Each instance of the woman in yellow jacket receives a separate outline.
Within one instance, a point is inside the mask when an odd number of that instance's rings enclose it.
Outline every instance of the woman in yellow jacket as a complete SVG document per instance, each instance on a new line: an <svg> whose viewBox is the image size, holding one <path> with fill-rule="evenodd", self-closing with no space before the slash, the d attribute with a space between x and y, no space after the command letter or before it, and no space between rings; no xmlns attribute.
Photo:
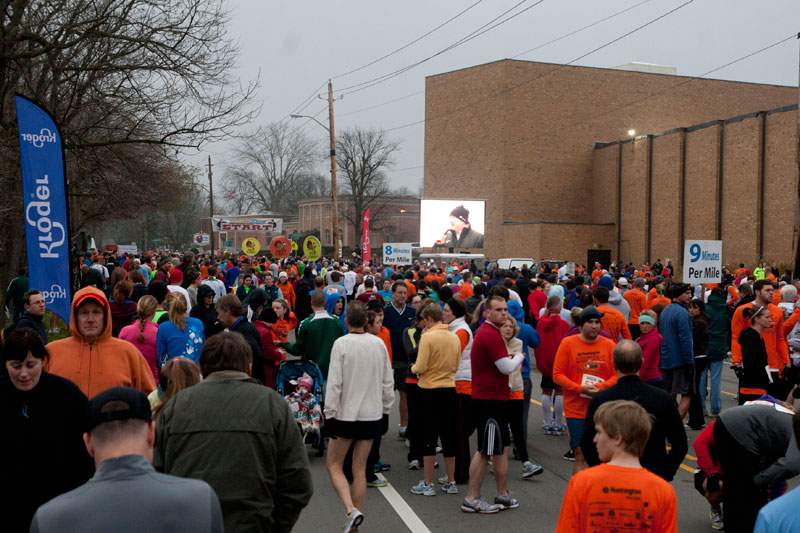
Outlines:
<svg viewBox="0 0 800 533"><path fill-rule="evenodd" d="M457 335L449 331L448 326L442 323L442 310L437 304L430 304L420 312L425 325L420 341L417 360L410 370L419 377L418 402L420 406L420 431L423 443L423 462L425 479L410 489L416 495L434 496L436 492L434 481L434 471L437 440L441 439L447 478L441 489L448 494L458 494L454 476L458 429L458 398L456 392L454 376L459 364L461 351L461 344Z"/></svg>

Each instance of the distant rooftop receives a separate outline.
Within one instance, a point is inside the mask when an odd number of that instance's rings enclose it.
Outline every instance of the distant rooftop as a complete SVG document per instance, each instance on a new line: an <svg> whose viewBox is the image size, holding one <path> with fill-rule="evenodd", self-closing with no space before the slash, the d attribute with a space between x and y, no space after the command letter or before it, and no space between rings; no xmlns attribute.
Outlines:
<svg viewBox="0 0 800 533"><path fill-rule="evenodd" d="M612 67L613 69L620 70L632 71L648 73L675 75L677 74L677 67L668 66L641 62L630 62L623 65Z"/></svg>

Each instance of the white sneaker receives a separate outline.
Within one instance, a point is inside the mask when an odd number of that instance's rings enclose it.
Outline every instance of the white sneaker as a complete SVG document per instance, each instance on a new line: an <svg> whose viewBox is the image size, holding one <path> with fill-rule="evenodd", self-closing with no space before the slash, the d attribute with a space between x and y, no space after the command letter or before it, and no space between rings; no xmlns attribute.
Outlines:
<svg viewBox="0 0 800 533"><path fill-rule="evenodd" d="M711 525L712 529L716 530L720 530L724 529L723 515L722 508L718 511L711 509L710 514Z"/></svg>
<svg viewBox="0 0 800 533"><path fill-rule="evenodd" d="M415 460L410 461L408 467L411 470L418 470L421 468L420 461L415 459Z"/></svg>
<svg viewBox="0 0 800 533"><path fill-rule="evenodd" d="M364 520L364 516L358 509L354 508L347 514L348 522L344 529L344 533L350 533L348 532L358 531L359 527Z"/></svg>

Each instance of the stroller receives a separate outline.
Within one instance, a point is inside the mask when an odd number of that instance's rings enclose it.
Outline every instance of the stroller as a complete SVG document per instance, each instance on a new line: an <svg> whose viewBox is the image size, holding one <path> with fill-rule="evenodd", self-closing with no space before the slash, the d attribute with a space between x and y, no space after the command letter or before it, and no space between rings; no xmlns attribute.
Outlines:
<svg viewBox="0 0 800 533"><path fill-rule="evenodd" d="M322 373L317 364L312 361L303 359L287 360L281 362L276 375L276 391L284 397L292 394L297 390L298 381L304 374L308 374L314 381L310 391L317 405L321 408L323 404L323 397L322 393L324 382ZM323 456L325 451L324 430L324 420L320 418L318 431L314 431L309 428L303 429L301 423L297 423L305 442L307 437L312 445L317 451L318 456ZM292 401L287 399L291 405Z"/></svg>

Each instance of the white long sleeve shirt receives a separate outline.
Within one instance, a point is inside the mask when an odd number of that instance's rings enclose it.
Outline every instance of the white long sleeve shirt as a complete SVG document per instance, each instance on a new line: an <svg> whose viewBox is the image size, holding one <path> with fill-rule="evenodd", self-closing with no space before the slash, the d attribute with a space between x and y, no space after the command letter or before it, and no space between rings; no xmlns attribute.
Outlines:
<svg viewBox="0 0 800 533"><path fill-rule="evenodd" d="M393 372L385 344L379 337L364 333L350 333L336 340L332 348L325 399L324 413L326 418L334 418L340 421L371 421L380 420L383 414L389 413L394 401L394 388Z"/></svg>

